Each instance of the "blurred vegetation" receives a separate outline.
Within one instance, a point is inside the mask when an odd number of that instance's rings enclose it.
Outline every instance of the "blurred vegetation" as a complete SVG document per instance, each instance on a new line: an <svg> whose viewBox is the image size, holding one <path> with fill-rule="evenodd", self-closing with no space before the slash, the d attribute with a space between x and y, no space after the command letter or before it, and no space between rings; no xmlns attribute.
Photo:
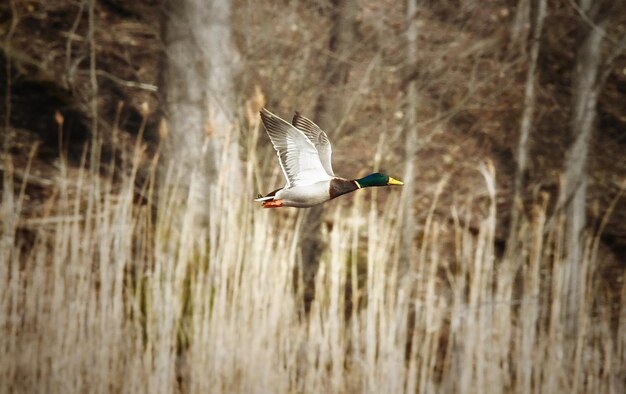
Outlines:
<svg viewBox="0 0 626 394"><path fill-rule="evenodd" d="M536 102L521 202L513 203L520 125L524 107L536 2L523 0L452 0L419 2L416 14L408 18L404 2L359 0L354 20L355 44L339 55L330 48L335 1L231 2L231 27L237 51L235 132L240 146L244 185L237 195L222 183L230 173L224 168L216 194L227 199L207 208L210 224L205 243L195 240L185 218L185 201L160 192L156 168L167 131L168 112L163 103L165 48L162 37L168 15L162 1L96 0L91 31L87 0L11 0L0 4L0 128L2 132L2 239L0 284L1 348L12 357L0 363L0 379L8 391L176 391L423 391L488 390L497 386L503 391L623 392L626 370L625 312L626 206L620 198L626 179L626 8L623 1L599 1L599 17L606 17L599 72L602 79L595 128L588 144L585 250L580 280L583 284L578 331L572 338L564 327L567 271L563 214L557 207L567 149L571 146L575 69L584 33L597 27L575 0L548 1L537 61ZM333 200L324 215L318 284L309 322L302 321L300 301L291 286L298 259L297 235L302 231L302 212L260 212L250 201L255 194L283 186L273 151L255 113L263 105L288 119L293 110L314 116L320 95L332 94L337 84L327 67L333 55L349 66L341 93L341 113L326 129L333 143L335 173L351 178L377 168L402 179L408 128L417 128L413 206L417 255L406 288L396 282L401 229L397 196L385 190ZM407 62L407 28L414 21L417 26L415 65ZM510 243L512 211L520 214L517 237ZM407 109L408 85L416 86L417 106Z"/></svg>
<svg viewBox="0 0 626 394"><path fill-rule="evenodd" d="M360 2L355 20L357 41L350 53L342 54L350 64L343 115L329 132L336 148L334 158L341 175L350 176L373 166L377 143L384 138L385 148L378 162L389 172L398 173L403 167L406 85L413 80L420 98L417 113L418 141L417 186L416 211L419 215L429 206L428 193L445 174L451 176L451 189L446 202L476 196L477 164L488 157L498 168L499 203L505 212L510 210L520 119L523 108L530 21L514 30L517 17L516 0L483 2L461 1L426 2L418 8L417 67L406 66L406 19L403 5L395 2ZM14 0L0 6L1 57L0 87L10 102L10 122L6 122L6 104L0 111L10 147L17 157L25 157L33 142L40 142L35 169L43 171L58 154L59 145L54 113L59 110L63 115L65 144L76 164L91 127L88 27L86 9L81 0L51 2ZM265 5L234 1L232 27L241 62L236 85L241 106L258 86L268 100L266 106L287 117L293 110L313 115L318 96L329 88L326 71L332 2L283 1ZM96 1L95 28L98 92L98 122L104 126L105 151L127 151L145 118L145 138L155 148L163 113L158 90L164 53L160 38L164 18L159 1L124 2ZM549 192L555 202L565 151L570 143L571 79L580 38L581 18L573 1L563 0L549 3L539 56L536 118L533 123L525 197L529 202L537 189ZM607 77L599 99L597 128L590 145L588 213L594 222L602 218L604 208L618 193L626 173L624 154L626 119L626 55L621 51L602 67ZM620 257L626 244L626 212L622 203L613 214L602 239ZM604 43L606 53L613 51L625 34L626 12L618 7Z"/></svg>

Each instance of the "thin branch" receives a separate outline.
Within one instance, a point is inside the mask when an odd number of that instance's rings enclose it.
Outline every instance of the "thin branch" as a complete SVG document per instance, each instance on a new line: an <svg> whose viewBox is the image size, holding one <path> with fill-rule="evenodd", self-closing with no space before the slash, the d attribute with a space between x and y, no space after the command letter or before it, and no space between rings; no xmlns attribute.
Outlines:
<svg viewBox="0 0 626 394"><path fill-rule="evenodd" d="M96 70L97 75L105 77L116 83L124 86L153 92L157 92L159 88L155 85L146 83L125 80L118 77L110 73L103 70Z"/></svg>
<svg viewBox="0 0 626 394"><path fill-rule="evenodd" d="M91 102L93 119L92 126L92 132L97 135L97 118L98 114L97 101L98 90L97 75L96 54L95 31L95 4L96 0L90 0L89 9L89 26L88 37L90 48L90 80L92 91L92 98Z"/></svg>
<svg viewBox="0 0 626 394"><path fill-rule="evenodd" d="M10 131L10 121L12 109L11 94L11 81L12 77L11 56L7 55L5 60L6 74L5 105L5 122L4 126L5 132L5 137L3 143L3 151L5 155L7 155L12 141L12 134ZM18 24L18 15L15 1L10 1L11 15L11 22L9 30L6 37L4 46L6 50L10 51L10 44Z"/></svg>
<svg viewBox="0 0 626 394"><path fill-rule="evenodd" d="M41 188L47 188L52 186L55 184L52 180L38 176L20 169L12 168L8 169L4 162L4 156L0 163L0 172L5 172L10 171L10 175L16 180L28 183Z"/></svg>
<svg viewBox="0 0 626 394"><path fill-rule="evenodd" d="M72 26L68 34L68 38L66 44L66 60L65 64L66 74L64 79L65 87L68 89L72 78L70 72L72 68L70 62L71 64L72 41L75 39L75 33L82 18L83 13L86 0L80 2L80 7Z"/></svg>
<svg viewBox="0 0 626 394"><path fill-rule="evenodd" d="M583 21L591 28L599 32L602 38L606 40L612 44L619 47L624 44L617 40L606 33L605 27L606 23L604 23L608 17L604 17L602 21L598 22L594 22L589 16L586 11L581 8L574 0L569 0L571 5L579 15Z"/></svg>
<svg viewBox="0 0 626 394"><path fill-rule="evenodd" d="M91 156L90 169L95 173L95 167L99 161L98 140L99 142L98 123L98 104L97 100L98 96L97 68L96 61L95 23L95 6L96 0L89 0L89 21L88 38L90 49L90 80L92 92L91 103L92 129L92 139Z"/></svg>
<svg viewBox="0 0 626 394"><path fill-rule="evenodd" d="M366 84L370 83L370 77L372 72L378 64L381 58L381 52L378 52L370 61L362 78L359 84L359 88L355 90L349 99L346 108L340 121L336 127L334 133L334 138L338 138L339 135L355 105L358 99L362 97L361 93Z"/></svg>
<svg viewBox="0 0 626 394"><path fill-rule="evenodd" d="M626 34L624 34L619 43L615 47L613 51L609 54L604 62L604 69L600 77L599 81L600 87L604 84L611 72L611 66L617 57L621 56L626 50Z"/></svg>

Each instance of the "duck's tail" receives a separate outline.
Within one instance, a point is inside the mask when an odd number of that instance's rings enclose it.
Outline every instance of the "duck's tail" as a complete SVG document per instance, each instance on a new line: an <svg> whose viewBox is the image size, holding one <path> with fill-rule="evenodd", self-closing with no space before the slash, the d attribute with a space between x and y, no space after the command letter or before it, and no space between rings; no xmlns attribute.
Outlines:
<svg viewBox="0 0 626 394"><path fill-rule="evenodd" d="M253 201L260 202L264 201L273 200L274 198L274 196L273 195L269 195L264 197L260 194L258 194L256 199Z"/></svg>
<svg viewBox="0 0 626 394"><path fill-rule="evenodd" d="M265 196L263 196L260 194L258 194L256 199L253 201L261 202L271 200L273 201L277 192L283 189L284 188L279 188L269 193Z"/></svg>

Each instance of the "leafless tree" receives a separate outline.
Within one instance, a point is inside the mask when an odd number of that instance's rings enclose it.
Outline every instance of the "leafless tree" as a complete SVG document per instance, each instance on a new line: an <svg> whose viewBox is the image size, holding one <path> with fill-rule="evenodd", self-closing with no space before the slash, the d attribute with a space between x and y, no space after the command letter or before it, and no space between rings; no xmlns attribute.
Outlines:
<svg viewBox="0 0 626 394"><path fill-rule="evenodd" d="M510 33L511 40L514 45L514 50L516 51L520 50L525 52L528 35L528 28L530 24L531 0L518 0L513 21L511 28L511 35Z"/></svg>
<svg viewBox="0 0 626 394"><path fill-rule="evenodd" d="M590 144L596 121L598 98L602 87L601 68L603 64L602 44L606 35L606 31L612 20L612 9L617 6L611 2L593 2L581 0L576 7L581 19L582 44L577 51L572 90L573 95L571 122L570 128L573 141L566 153L563 178L564 186L561 203L565 207L566 219L566 241L569 272L568 283L568 299L566 313L570 334L575 333L581 294L581 268L583 256L583 233L587 224L586 215L586 203L588 179L587 170Z"/></svg>
<svg viewBox="0 0 626 394"><path fill-rule="evenodd" d="M405 149L406 155L405 160L404 179L405 183L402 196L402 215L403 220L402 243L402 264L399 270L401 276L410 269L415 256L414 250L415 226L416 226L414 205L415 187L415 164L417 160L417 150L418 136L416 111L418 106L418 99L416 83L414 78L409 81L407 88L406 109L406 132ZM407 53L406 60L408 70L417 67L417 37L418 33L417 20L417 0L407 0L406 8L407 26Z"/></svg>
<svg viewBox="0 0 626 394"><path fill-rule="evenodd" d="M530 137L533 126L536 101L537 65L544 19L546 14L547 6L545 0L536 0L536 17L532 31L525 90L524 107L521 120L520 131L520 135L517 150L517 165L515 177L513 203L515 205L519 204L522 194L522 190L524 186L524 179L528 164L528 159L530 147ZM515 206L511 211L511 216L510 235L509 240L512 241L516 239L519 209ZM519 4L520 7L528 1L521 0Z"/></svg>
<svg viewBox="0 0 626 394"><path fill-rule="evenodd" d="M210 185L216 181L218 171L224 170L235 171L238 163L237 142L234 132L235 114L235 92L233 78L236 72L237 51L232 40L230 23L231 5L229 0L186 0L181 2L167 1L164 22L165 64L163 79L168 135L164 144L165 163L175 169L176 182L189 189L190 211L194 212L193 217L206 219L208 201L210 197ZM229 160L229 166L223 166L222 160Z"/></svg>
<svg viewBox="0 0 626 394"><path fill-rule="evenodd" d="M324 86L315 106L315 120L321 128L327 131L331 139L334 133L334 129L344 114L344 90L348 79L350 67L347 57L352 52L352 48L355 42L355 22L357 7L357 2L345 0L332 0L331 5L331 29L328 47L328 56L325 67L328 84ZM319 260L322 250L322 243L320 237L320 228L323 215L323 205L309 209L301 238L302 264L302 276L305 287L304 292L305 306L307 310L313 296L315 276L319 266Z"/></svg>

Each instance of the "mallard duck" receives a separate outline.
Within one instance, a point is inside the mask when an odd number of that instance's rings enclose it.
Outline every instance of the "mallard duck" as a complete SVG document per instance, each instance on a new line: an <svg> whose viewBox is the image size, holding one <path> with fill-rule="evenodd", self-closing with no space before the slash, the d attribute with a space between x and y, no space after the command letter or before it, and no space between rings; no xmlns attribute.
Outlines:
<svg viewBox="0 0 626 394"><path fill-rule="evenodd" d="M264 196L260 195L255 200L263 203L264 208L292 207L303 208L315 206L340 196L365 187L396 185L403 185L403 182L381 173L373 173L359 179L345 179L334 175L331 163L332 148L326 133L310 120L296 112L291 124L263 108L260 113L263 124L277 153L278 159L286 181L286 185Z"/></svg>

